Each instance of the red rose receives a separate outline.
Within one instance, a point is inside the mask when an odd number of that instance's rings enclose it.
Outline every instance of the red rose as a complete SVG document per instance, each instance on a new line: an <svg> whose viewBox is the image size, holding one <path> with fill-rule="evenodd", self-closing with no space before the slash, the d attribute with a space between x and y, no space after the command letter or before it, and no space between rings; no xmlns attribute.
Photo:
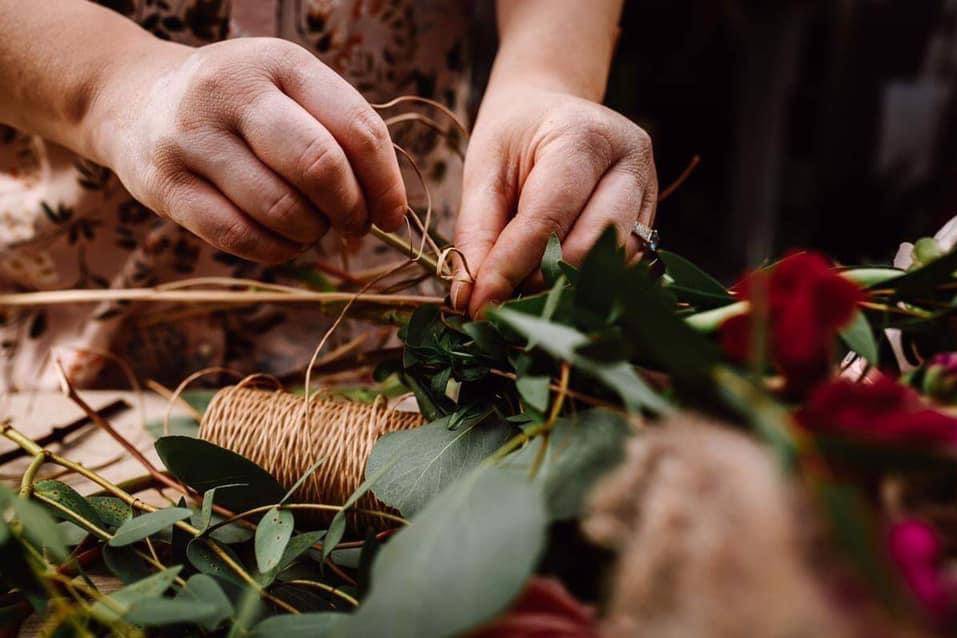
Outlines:
<svg viewBox="0 0 957 638"><path fill-rule="evenodd" d="M552 578L533 577L510 609L497 619L470 634L470 638L599 638L594 611L571 596L560 582Z"/></svg>
<svg viewBox="0 0 957 638"><path fill-rule="evenodd" d="M936 411L926 406L917 392L886 377L880 376L872 383L856 383L842 379L820 386L811 394L803 408L796 415L802 426L811 431L836 434L852 438L868 439L883 443L916 444L957 444L957 419Z"/></svg>
<svg viewBox="0 0 957 638"><path fill-rule="evenodd" d="M814 253L798 253L787 257L776 265L769 274L765 271L751 273L735 286L735 292L752 303L752 309L764 309L769 327L768 347L771 360L784 376L790 393L801 394L828 375L832 361L835 339L840 329L850 321L859 302L864 299L864 292L856 285L838 274L824 257ZM720 337L723 348L732 359L743 362L749 359L752 343L753 310L750 314L734 316L720 326Z"/></svg>

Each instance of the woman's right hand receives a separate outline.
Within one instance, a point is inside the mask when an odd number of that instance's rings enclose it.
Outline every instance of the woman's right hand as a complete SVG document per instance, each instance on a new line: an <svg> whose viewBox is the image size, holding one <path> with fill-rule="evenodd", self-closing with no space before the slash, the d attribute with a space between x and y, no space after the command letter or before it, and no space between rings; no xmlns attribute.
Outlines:
<svg viewBox="0 0 957 638"><path fill-rule="evenodd" d="M92 95L86 135L91 157L111 168L134 197L160 215L178 223L221 250L256 261L276 264L291 258L321 238L330 226L345 235L361 235L374 223L385 230L396 230L405 215L406 195L395 154L385 123L353 87L304 49L276 38L243 38L195 48L152 40L112 69Z"/></svg>

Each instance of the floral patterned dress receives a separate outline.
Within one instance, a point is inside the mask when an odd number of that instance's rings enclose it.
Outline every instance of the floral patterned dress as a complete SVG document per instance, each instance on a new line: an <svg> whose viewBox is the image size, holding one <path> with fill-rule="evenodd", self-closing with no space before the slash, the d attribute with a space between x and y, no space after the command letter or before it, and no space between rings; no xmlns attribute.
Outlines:
<svg viewBox="0 0 957 638"><path fill-rule="evenodd" d="M43 139L0 125L0 290L20 292L76 288L128 288L153 286L185 278L219 275L288 283L290 267L266 268L217 251L181 227L159 218L132 198L110 171ZM279 36L306 47L376 103L408 93L440 100L464 118L469 80L464 43L470 4L427 0L100 0L100 4L122 13L158 37L196 46L227 38L247 36ZM72 379L83 386L102 382L108 359L100 353L113 352L129 362L139 376L175 383L192 371L214 365L283 374L303 367L329 320L307 309L266 306L198 313L151 304L100 303L0 309L0 391L55 386L54 356L64 363ZM441 136L407 121L392 128L396 141L414 154L427 179L436 205L436 223L440 233L449 234L451 212L457 204L460 161ZM396 255L371 236L349 249L351 266L369 267ZM330 233L318 247L298 259L307 262L341 251L341 242ZM413 174L404 167L412 205L422 204Z"/></svg>

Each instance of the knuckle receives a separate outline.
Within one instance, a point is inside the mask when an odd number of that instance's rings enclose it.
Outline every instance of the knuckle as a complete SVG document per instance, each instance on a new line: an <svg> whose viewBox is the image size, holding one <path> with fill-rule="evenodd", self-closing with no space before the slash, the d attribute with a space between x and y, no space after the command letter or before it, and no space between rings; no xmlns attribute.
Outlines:
<svg viewBox="0 0 957 638"><path fill-rule="evenodd" d="M233 254L242 255L251 255L260 252L255 250L259 242L256 241L256 231L249 223L242 219L237 219L224 226L218 236L219 247L225 251Z"/></svg>
<svg viewBox="0 0 957 638"><path fill-rule="evenodd" d="M553 233L561 237L565 234L565 222L560 211L552 206L547 206L538 210L534 215L530 215L526 220L526 224L533 233L538 236L550 237Z"/></svg>
<svg viewBox="0 0 957 638"><path fill-rule="evenodd" d="M274 197L265 212L265 219L273 220L279 225L288 225L294 218L301 208L297 198L289 191L285 191Z"/></svg>
<svg viewBox="0 0 957 638"><path fill-rule="evenodd" d="M301 179L307 183L333 183L343 178L345 174L345 168L344 161L338 155L330 144L320 138L316 138L309 143L301 155L298 163L300 167Z"/></svg>
<svg viewBox="0 0 957 638"><path fill-rule="evenodd" d="M360 153L374 153L391 144L391 139L387 128L383 120L367 106L363 104L363 107L357 110L352 117L352 133L355 145Z"/></svg>

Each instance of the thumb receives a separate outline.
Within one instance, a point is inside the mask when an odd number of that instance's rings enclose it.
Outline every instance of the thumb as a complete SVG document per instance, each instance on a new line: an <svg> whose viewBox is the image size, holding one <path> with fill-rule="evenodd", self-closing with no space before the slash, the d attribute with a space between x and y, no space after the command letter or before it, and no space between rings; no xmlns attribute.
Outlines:
<svg viewBox="0 0 957 638"><path fill-rule="evenodd" d="M474 279L479 270L508 221L511 208L509 195L514 189L507 173L507 163L504 151L491 145L477 145L474 140L467 153L464 167L462 200L454 234L454 244L461 253L453 280L450 296L454 308L461 311L468 308L474 285Z"/></svg>

